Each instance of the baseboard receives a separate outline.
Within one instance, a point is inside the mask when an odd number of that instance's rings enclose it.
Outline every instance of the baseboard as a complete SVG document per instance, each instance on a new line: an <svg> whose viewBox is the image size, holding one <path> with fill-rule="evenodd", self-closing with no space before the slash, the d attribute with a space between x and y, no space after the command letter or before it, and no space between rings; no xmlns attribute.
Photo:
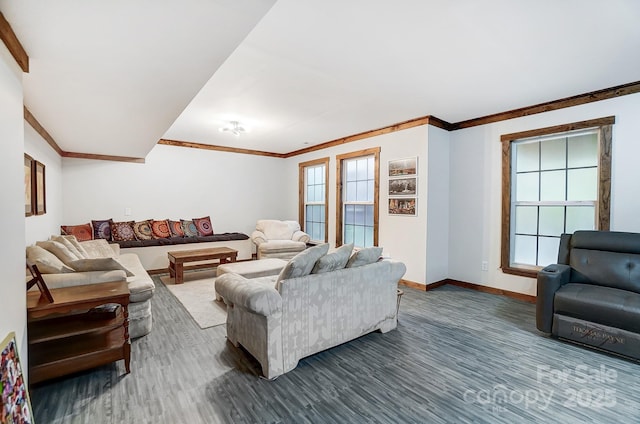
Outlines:
<svg viewBox="0 0 640 424"><path fill-rule="evenodd" d="M398 283L400 285L420 290L425 290L425 285L423 284L404 279L400 279Z"/></svg>
<svg viewBox="0 0 640 424"><path fill-rule="evenodd" d="M445 279L427 286L427 290L431 290L448 284L460 287L479 291L491 294L500 295L531 303L536 303L536 296L529 295L482 285L450 279Z"/></svg>

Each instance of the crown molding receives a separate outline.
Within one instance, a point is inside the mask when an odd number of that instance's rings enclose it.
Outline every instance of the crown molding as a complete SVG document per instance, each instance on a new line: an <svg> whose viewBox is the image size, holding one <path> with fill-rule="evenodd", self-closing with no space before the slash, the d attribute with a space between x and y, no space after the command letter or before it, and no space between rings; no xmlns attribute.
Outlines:
<svg viewBox="0 0 640 424"><path fill-rule="evenodd" d="M183 141L166 139L160 139L157 144L198 149L219 151L226 152L246 154L280 158L285 158L284 154L256 150L236 148L192 142Z"/></svg>

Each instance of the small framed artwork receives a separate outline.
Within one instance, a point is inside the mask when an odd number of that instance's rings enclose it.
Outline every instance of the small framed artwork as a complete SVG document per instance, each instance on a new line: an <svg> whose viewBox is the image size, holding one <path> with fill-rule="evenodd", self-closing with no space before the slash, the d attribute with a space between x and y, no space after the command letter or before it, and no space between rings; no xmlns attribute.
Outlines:
<svg viewBox="0 0 640 424"><path fill-rule="evenodd" d="M26 154L24 156L24 175L25 209L25 216L30 216L34 214L35 206L35 201L34 190L35 188L33 184L34 162L33 158Z"/></svg>
<svg viewBox="0 0 640 424"><path fill-rule="evenodd" d="M406 197L404 198L389 198L388 209L389 216L390 215L416 216L417 206L417 197Z"/></svg>
<svg viewBox="0 0 640 424"><path fill-rule="evenodd" d="M390 177L397 177L413 175L417 175L418 168L417 157L411 157L407 158L394 160L389 161L389 168L388 172Z"/></svg>
<svg viewBox="0 0 640 424"><path fill-rule="evenodd" d="M417 193L417 177L410 177L408 178L399 178L389 179L389 188L388 192L389 196L395 196L408 195L415 196Z"/></svg>
<svg viewBox="0 0 640 424"><path fill-rule="evenodd" d="M38 161L35 161L35 193L36 204L35 211L36 215L42 215L46 213L46 198L45 175L45 165Z"/></svg>
<svg viewBox="0 0 640 424"><path fill-rule="evenodd" d="M27 385L25 381L17 348L15 333L11 332L2 342L0 346L0 394L1 398L0 407L0 422L5 423L33 423L33 415Z"/></svg>

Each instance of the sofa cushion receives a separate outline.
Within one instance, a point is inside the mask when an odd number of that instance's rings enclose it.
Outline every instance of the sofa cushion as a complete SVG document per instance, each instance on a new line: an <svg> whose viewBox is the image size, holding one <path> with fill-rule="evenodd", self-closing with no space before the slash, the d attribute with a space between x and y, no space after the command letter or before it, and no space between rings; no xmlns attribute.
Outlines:
<svg viewBox="0 0 640 424"><path fill-rule="evenodd" d="M70 251L76 256L81 259L86 257L86 251L80 247L73 243L71 241L68 237L72 237L75 239L73 236L52 236L50 240L58 242L62 244Z"/></svg>
<svg viewBox="0 0 640 424"><path fill-rule="evenodd" d="M104 239L109 241L112 239L111 234L111 229L110 224L114 221L111 219L106 220L92 220L93 234L93 239Z"/></svg>
<svg viewBox="0 0 640 424"><path fill-rule="evenodd" d="M297 241L289 240L270 240L270 241L260 244L259 249L264 252L280 252L299 251L303 251L306 247L306 243Z"/></svg>
<svg viewBox="0 0 640 424"><path fill-rule="evenodd" d="M88 257L88 254L84 248L80 243L76 237L72 235L62 235L64 236L59 236L66 240L73 245L80 254L81 257L86 258Z"/></svg>
<svg viewBox="0 0 640 424"><path fill-rule="evenodd" d="M87 253L87 258L115 257L116 254L107 241L103 239L97 239L95 240L85 241L81 243L81 245Z"/></svg>
<svg viewBox="0 0 640 424"><path fill-rule="evenodd" d="M180 222L184 233L184 237L194 237L198 236L197 227L196 229L195 223L191 220L182 220L181 218Z"/></svg>
<svg viewBox="0 0 640 424"><path fill-rule="evenodd" d="M194 218L193 221L196 227L199 236L210 236L214 234L214 231L212 226L210 216L199 218Z"/></svg>
<svg viewBox="0 0 640 424"><path fill-rule="evenodd" d="M128 221L124 222L115 222L111 223L111 229L112 239L115 241L122 241L135 240L136 238L135 233L133 227L135 221Z"/></svg>
<svg viewBox="0 0 640 424"><path fill-rule="evenodd" d="M169 226L172 238L173 237L184 237L185 235L184 231L182 228L181 221L177 221L169 220Z"/></svg>
<svg viewBox="0 0 640 424"><path fill-rule="evenodd" d="M291 259L278 275L276 282L276 289L279 290L281 281L292 278L301 277L310 274L317 260L327 254L330 245L326 243L312 247L301 252Z"/></svg>
<svg viewBox="0 0 640 424"><path fill-rule="evenodd" d="M261 231L266 236L267 240L291 240L294 232L300 230L300 226L297 222L293 221L267 220L257 220L256 230Z"/></svg>
<svg viewBox="0 0 640 424"><path fill-rule="evenodd" d="M367 247L369 248L364 248L357 251L350 257L345 267L349 268L362 266L377 262L381 255L383 249L380 247Z"/></svg>
<svg viewBox="0 0 640 424"><path fill-rule="evenodd" d="M38 270L43 274L49 274L68 273L75 272L72 268L64 264L57 256L41 247L36 245L32 246L27 246L26 251L27 263L37 266Z"/></svg>
<svg viewBox="0 0 640 424"><path fill-rule="evenodd" d="M142 221L134 222L133 227L134 233L137 240L149 240L153 239L153 236L151 226L151 220L144 220Z"/></svg>
<svg viewBox="0 0 640 424"><path fill-rule="evenodd" d="M101 271L122 270L125 272L128 277L135 275L125 267L116 259L112 257L108 257L104 258L82 259L70 262L69 266L78 272Z"/></svg>
<svg viewBox="0 0 640 424"><path fill-rule="evenodd" d="M554 314L565 315L599 324L606 325L629 331L640 332L640 294L630 291L590 284L568 283L563 286L556 292L554 300Z"/></svg>
<svg viewBox="0 0 640 424"><path fill-rule="evenodd" d="M352 243L341 246L335 252L329 253L317 260L311 272L316 274L334 271L345 267L351 255L354 244Z"/></svg>
<svg viewBox="0 0 640 424"><path fill-rule="evenodd" d="M122 254L118 259L120 263L134 274L133 276L127 278L128 287L130 291L130 302L142 302L153 297L155 286L153 281L144 268L139 258L136 254L131 253L129 254Z"/></svg>
<svg viewBox="0 0 640 424"><path fill-rule="evenodd" d="M61 226L61 234L66 235L72 235L76 237L80 241L84 241L93 239L93 231L90 223L79 225L66 225Z"/></svg>
<svg viewBox="0 0 640 424"><path fill-rule="evenodd" d="M155 239L167 238L171 236L168 220L152 220L151 223L152 234Z"/></svg>
<svg viewBox="0 0 640 424"><path fill-rule="evenodd" d="M571 282L584 283L588 283L633 291L640 294L640 254L626 253L587 249L573 248L570 253L569 265L572 267L571 278Z"/></svg>
<svg viewBox="0 0 640 424"><path fill-rule="evenodd" d="M59 259L66 265L70 267L69 263L76 260L81 259L64 245L59 242L51 240L41 241L36 242L36 245L41 247L55 255Z"/></svg>

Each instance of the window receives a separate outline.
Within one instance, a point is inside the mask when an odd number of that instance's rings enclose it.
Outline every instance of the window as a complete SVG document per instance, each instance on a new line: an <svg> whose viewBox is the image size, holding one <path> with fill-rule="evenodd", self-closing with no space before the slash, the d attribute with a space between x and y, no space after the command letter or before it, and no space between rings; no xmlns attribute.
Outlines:
<svg viewBox="0 0 640 424"><path fill-rule="evenodd" d="M328 173L327 173L329 157L306 162L299 164L299 220L304 231L309 234L312 241L325 242L327 241L328 226L327 221L328 196L326 188L328 185Z"/></svg>
<svg viewBox="0 0 640 424"><path fill-rule="evenodd" d="M337 213L336 246L351 243L359 247L370 247L378 244L378 198L379 176L379 156L380 148L374 148L337 156Z"/></svg>
<svg viewBox="0 0 640 424"><path fill-rule="evenodd" d="M582 230L609 230L610 167L611 127L614 121L612 117L503 136L503 226L502 267L504 272L534 277L538 270L547 265L556 262L561 234Z"/></svg>

